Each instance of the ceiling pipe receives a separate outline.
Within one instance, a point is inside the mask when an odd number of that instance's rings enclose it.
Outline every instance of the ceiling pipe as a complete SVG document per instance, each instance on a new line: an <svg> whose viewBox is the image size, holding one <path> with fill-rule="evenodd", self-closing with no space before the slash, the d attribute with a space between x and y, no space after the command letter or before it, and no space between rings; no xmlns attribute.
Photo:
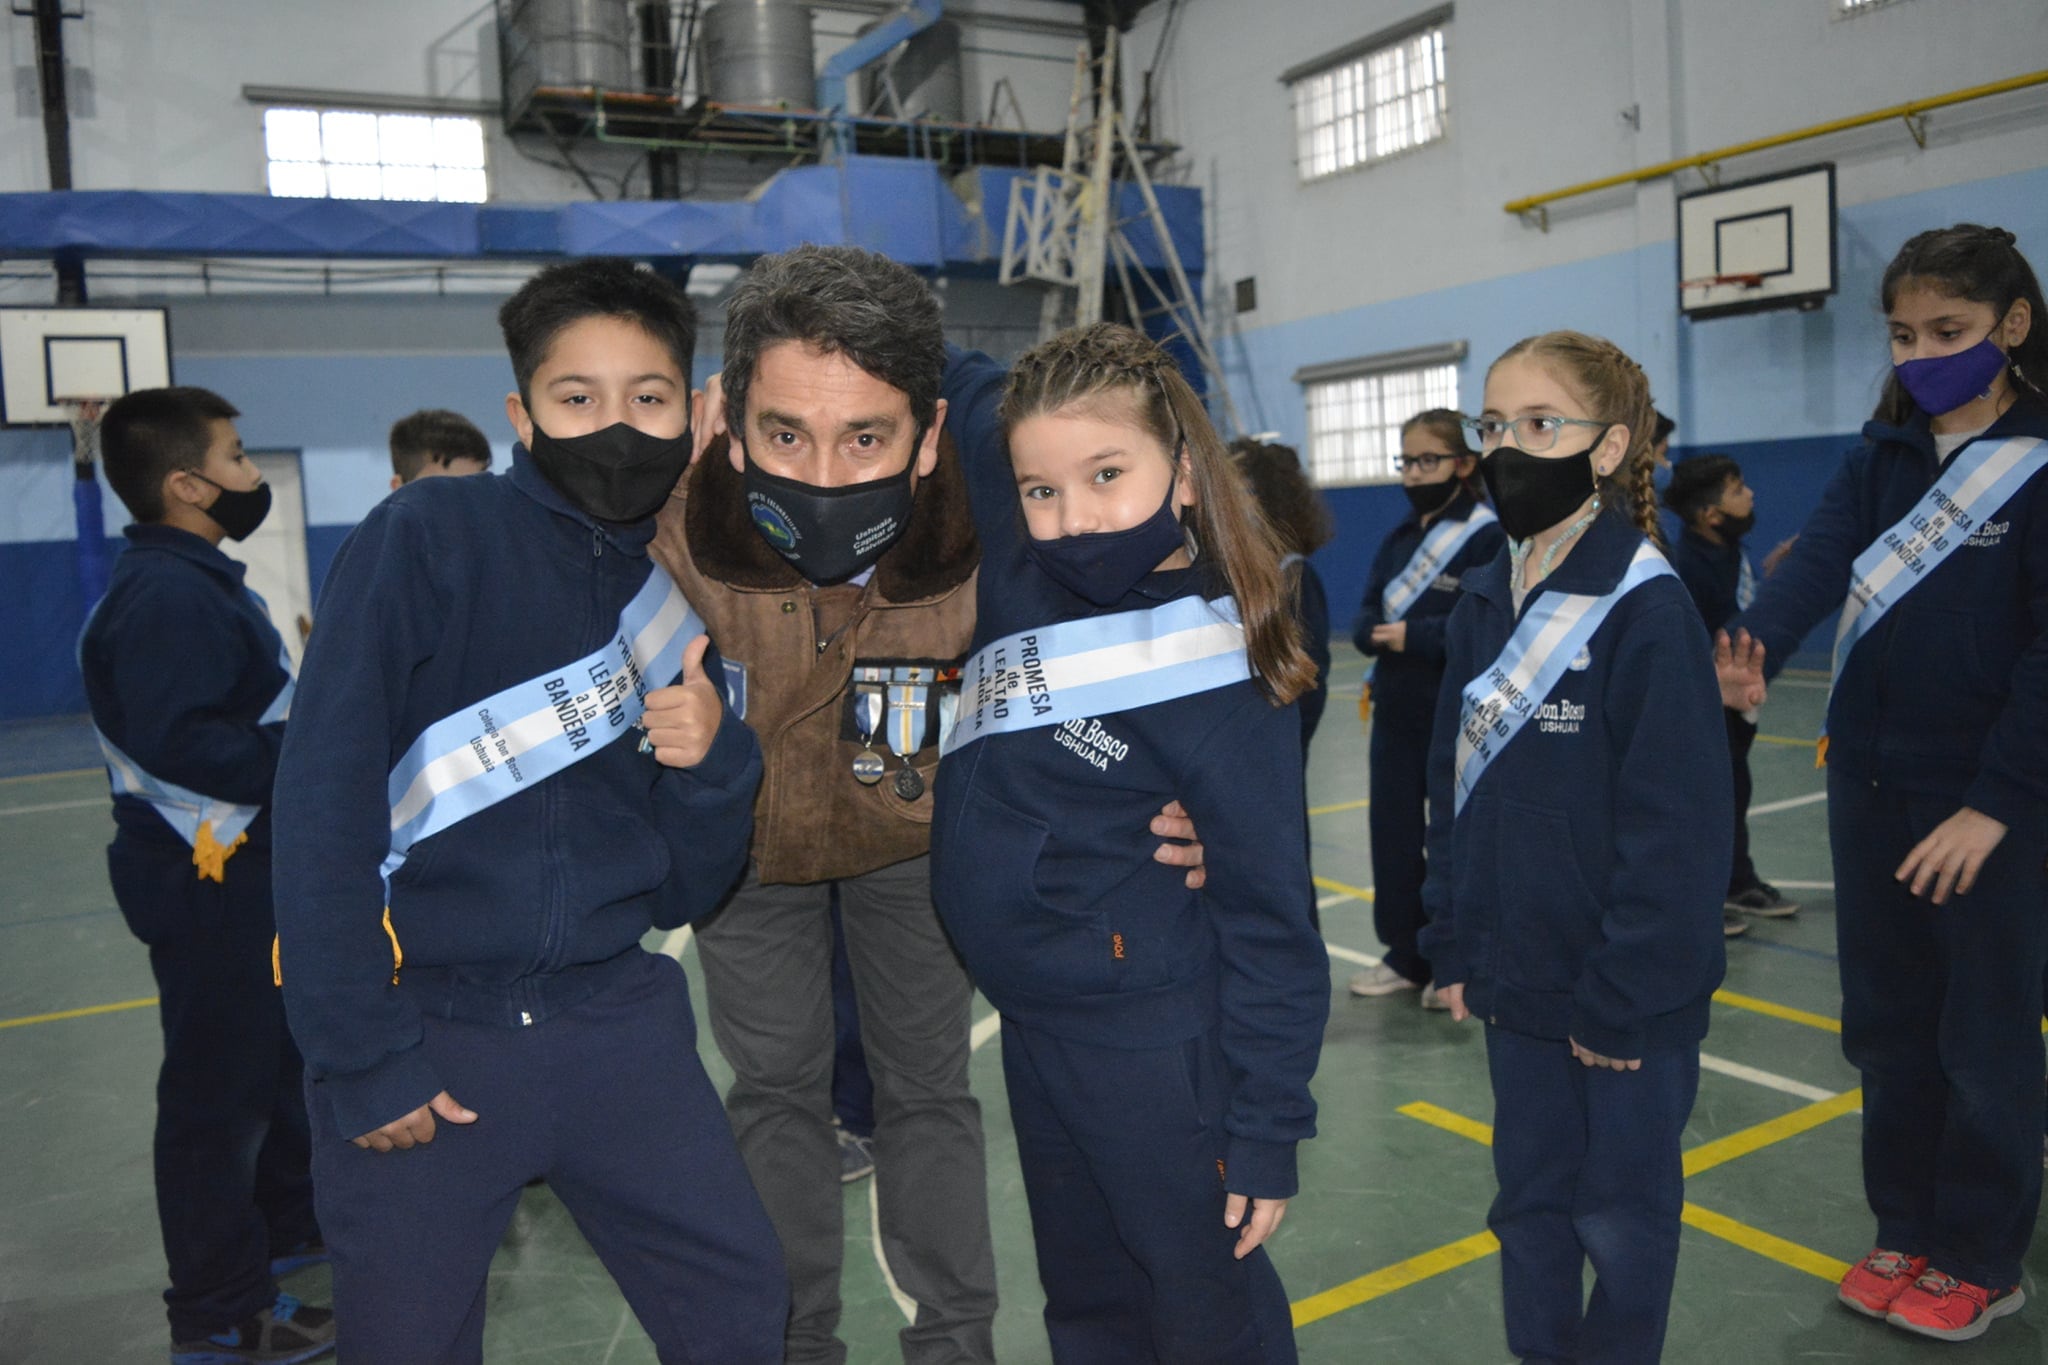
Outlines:
<svg viewBox="0 0 2048 1365"><path fill-rule="evenodd" d="M831 143L835 156L842 158L852 149L851 125L845 121L848 110L847 81L850 76L936 22L941 17L942 0L910 0L900 11L829 58L816 80L816 102L818 110L832 117Z"/></svg>

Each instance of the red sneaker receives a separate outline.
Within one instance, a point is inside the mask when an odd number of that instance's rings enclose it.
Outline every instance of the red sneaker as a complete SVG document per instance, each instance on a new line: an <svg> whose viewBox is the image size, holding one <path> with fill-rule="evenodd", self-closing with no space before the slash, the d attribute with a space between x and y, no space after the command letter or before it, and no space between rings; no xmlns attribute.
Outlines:
<svg viewBox="0 0 2048 1365"><path fill-rule="evenodd" d="M1895 1299L1885 1319L1891 1324L1917 1334L1950 1341L1968 1340L1983 1334L1994 1319L2019 1310L2025 1303L2024 1291L2017 1285L1999 1290L1965 1283L1948 1274L1930 1268Z"/></svg>
<svg viewBox="0 0 2048 1365"><path fill-rule="evenodd" d="M1838 1299L1851 1310L1873 1318L1885 1318L1895 1300L1927 1269L1927 1258L1875 1247L1863 1260L1852 1267L1842 1280L1838 1289Z"/></svg>

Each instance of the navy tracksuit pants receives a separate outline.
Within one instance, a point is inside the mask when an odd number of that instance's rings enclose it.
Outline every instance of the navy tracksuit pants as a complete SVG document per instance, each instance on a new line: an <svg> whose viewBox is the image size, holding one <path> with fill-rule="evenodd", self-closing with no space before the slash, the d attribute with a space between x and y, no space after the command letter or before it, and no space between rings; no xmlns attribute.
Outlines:
<svg viewBox="0 0 2048 1365"><path fill-rule="evenodd" d="M621 1289L664 1364L765 1365L781 1361L789 1294L781 1249L743 1165L720 1101L698 1059L694 1021L682 969L667 957L639 953L640 961L584 1002L527 1028L427 1017L423 1045L452 1097L479 1115L471 1125L438 1122L432 1142L387 1154L359 1148L338 1132L317 1084L309 1087L318 1200L333 1266L340 1359L365 1365L416 1365L482 1361L487 1270L528 1180L544 1176Z"/></svg>
<svg viewBox="0 0 2048 1365"><path fill-rule="evenodd" d="M165 1297L173 1341L195 1340L238 1324L269 1306L277 1296L269 1261L319 1237L313 1209L301 1059L287 1029L282 1002L271 975L271 942L275 932L267 850L245 847L229 858L222 883L197 878L188 846L137 839L124 831L109 845L108 862L114 896L131 931L146 944L159 990L164 1056L158 1079L154 1155L157 1204L170 1281Z"/></svg>
<svg viewBox="0 0 2048 1365"><path fill-rule="evenodd" d="M1226 1135L1222 1126L1231 1080L1216 1030L1168 1049L1125 1049L1066 1041L1004 1017L1001 1034L1006 1086L1028 1201L1052 1357L1060 1365L1290 1365L1297 1360L1286 1294L1263 1246L1240 1261L1232 1254L1239 1233L1224 1225Z"/></svg>
<svg viewBox="0 0 2048 1365"><path fill-rule="evenodd" d="M1425 849L1428 752L1432 721L1428 708L1375 706L1369 745L1369 832L1374 881L1374 930L1387 949L1383 961L1414 982L1427 985L1432 979L1431 967L1418 951L1416 939L1427 922L1421 895L1426 873Z"/></svg>
<svg viewBox="0 0 2048 1365"><path fill-rule="evenodd" d="M1863 1074L1865 1196L1877 1218L1877 1245L1932 1259L1934 1267L1971 1283L1997 1288L2018 1284L2042 1191L2043 962L2048 960L2048 812L2011 828L1987 861L1973 890L1941 907L1913 897L1891 875L1918 841L1957 810L1959 800L1900 792L1830 769L1828 780L1830 831L1834 856L1845 1057Z"/></svg>
<svg viewBox="0 0 2048 1365"><path fill-rule="evenodd" d="M1582 1362L1586 1365L1640 1365L1660 1359L1678 1257L1683 1191L1681 1138L1698 1090L1698 1049L1647 1054L1636 1072L1584 1066L1562 1040L1544 1040L1489 1025L1485 1035L1496 1110L1493 1153L1499 1189L1487 1221L1500 1243L1504 1312L1510 1351L1527 1362ZM1597 1278L1589 1300L1583 1291L1583 1271L1589 1261Z"/></svg>

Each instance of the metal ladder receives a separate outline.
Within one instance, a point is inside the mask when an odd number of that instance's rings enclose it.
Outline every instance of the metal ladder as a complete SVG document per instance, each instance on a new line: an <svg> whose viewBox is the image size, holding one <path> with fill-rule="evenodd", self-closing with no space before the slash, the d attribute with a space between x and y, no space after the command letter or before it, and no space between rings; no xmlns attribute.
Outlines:
<svg viewBox="0 0 2048 1365"><path fill-rule="evenodd" d="M1005 225L999 279L1006 285L1029 281L1043 288L1039 338L1044 341L1066 327L1090 325L1102 319L1105 287L1112 270L1131 316L1143 330L1155 319L1168 319L1164 341L1183 341L1199 365L1228 436L1241 430L1220 360L1157 198L1154 186L1116 97L1119 34L1109 29L1099 61L1092 58L1085 42L1077 52L1061 168L1039 166L1031 177L1013 180ZM1140 222L1148 224L1165 264L1165 282L1143 266L1125 229ZM1137 191L1142 211L1117 217L1115 170Z"/></svg>

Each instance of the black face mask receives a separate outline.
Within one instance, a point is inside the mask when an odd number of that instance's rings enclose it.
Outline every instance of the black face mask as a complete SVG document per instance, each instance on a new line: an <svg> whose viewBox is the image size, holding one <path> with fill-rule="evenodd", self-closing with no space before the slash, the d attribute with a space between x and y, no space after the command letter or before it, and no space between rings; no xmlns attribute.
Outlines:
<svg viewBox="0 0 2048 1365"><path fill-rule="evenodd" d="M1506 536L1519 542L1560 523L1590 497L1597 487L1590 454L1610 428L1603 427L1586 450L1562 457L1538 457L1507 444L1499 447L1481 461L1481 475Z"/></svg>
<svg viewBox="0 0 2048 1365"><path fill-rule="evenodd" d="M528 450L542 474L571 504L600 521L627 523L643 520L660 509L689 464L692 443L688 428L676 439L652 436L622 421L595 432L568 438L552 438L535 425Z"/></svg>
<svg viewBox="0 0 2048 1365"><path fill-rule="evenodd" d="M907 528L915 498L911 472L923 439L923 427L918 427L910 458L899 473L875 480L825 488L771 474L754 463L742 445L744 487L752 521L763 539L814 584L839 583L871 567Z"/></svg>
<svg viewBox="0 0 2048 1365"><path fill-rule="evenodd" d="M1729 515L1724 513L1718 529L1724 540L1731 542L1739 542L1748 536L1754 529L1755 519L1754 513L1739 517Z"/></svg>
<svg viewBox="0 0 2048 1365"><path fill-rule="evenodd" d="M1420 516L1430 516L1446 510L1455 499L1461 487L1460 481L1455 475L1446 482L1416 485L1402 485L1403 491L1415 512Z"/></svg>
<svg viewBox="0 0 2048 1365"><path fill-rule="evenodd" d="M218 525L226 537L237 542L244 540L256 530L266 518L272 504L272 488L266 483L261 483L253 490L230 490L193 470L187 472L220 491L212 504L202 510Z"/></svg>

